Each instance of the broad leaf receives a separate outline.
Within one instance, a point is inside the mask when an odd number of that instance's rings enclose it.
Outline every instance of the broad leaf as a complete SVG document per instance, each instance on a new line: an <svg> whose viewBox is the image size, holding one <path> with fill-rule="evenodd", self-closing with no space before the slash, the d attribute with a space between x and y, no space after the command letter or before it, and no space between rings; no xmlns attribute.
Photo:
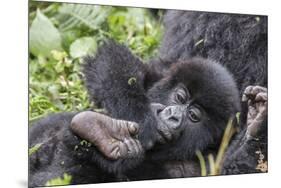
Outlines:
<svg viewBox="0 0 281 188"><path fill-rule="evenodd" d="M62 49L61 44L61 37L59 32L48 18L38 9L37 12L36 17L32 23L30 29L29 37L30 51L33 55L38 56L43 56L47 57L51 56L51 51L54 50L60 50Z"/></svg>

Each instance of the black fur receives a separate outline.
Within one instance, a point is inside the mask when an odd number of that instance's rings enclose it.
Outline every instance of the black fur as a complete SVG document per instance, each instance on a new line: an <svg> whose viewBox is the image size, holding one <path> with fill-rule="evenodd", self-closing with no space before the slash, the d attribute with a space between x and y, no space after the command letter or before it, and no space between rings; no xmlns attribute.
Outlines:
<svg viewBox="0 0 281 188"><path fill-rule="evenodd" d="M115 181L163 178L171 177L165 170L163 163L176 160L189 160L196 166L198 162L195 156L195 150L199 149L205 154L216 151L218 147L228 119L240 110L239 88L240 94L246 86L256 84L266 86L267 48L267 18L262 16L232 15L197 12L169 11L165 17L165 34L160 50L160 55L148 64L143 63L124 46L109 42L99 49L95 57L86 57L83 69L88 90L91 97L99 106L105 108L111 117L138 122L140 126L139 139L146 151L145 156L141 156L137 159L110 161L105 159L93 146L89 147L80 144L81 140L69 130L69 124L75 113L58 114L41 120L32 126L30 133L30 147L38 143L43 143L37 152L30 156L30 186L43 185L50 179L59 176L66 172L73 176L73 184L82 183L91 183ZM169 101L168 95L179 82L190 88L195 96L198 103L203 105L207 112L208 124L204 125L192 134L187 131L176 141L163 145L156 145L152 148L156 141L156 121L148 105L152 102L157 102L168 105ZM237 141L233 143L232 149L240 147L240 153L234 155L228 154L227 158L229 162L225 164L223 173L228 174L239 173L240 154L253 156L252 152L256 149L256 145L251 150L250 144L241 147ZM244 157L242 172L255 172L255 159L249 158L245 161ZM200 166L194 173L189 173L184 176L200 175ZM221 63L233 73L234 80L229 72L219 64L213 61ZM209 59L194 58L192 57L203 57ZM233 164L237 167L231 171ZM234 81L238 84L238 90ZM243 136L237 136L236 140Z"/></svg>
<svg viewBox="0 0 281 188"><path fill-rule="evenodd" d="M254 85L267 86L267 16L253 15L226 14L202 12L169 10L166 14L164 20L165 32L160 49L160 57L163 61L168 62L168 66L179 59L186 59L198 56L214 60L224 65L233 73L238 85L239 91L243 92L245 88L250 85Z"/></svg>

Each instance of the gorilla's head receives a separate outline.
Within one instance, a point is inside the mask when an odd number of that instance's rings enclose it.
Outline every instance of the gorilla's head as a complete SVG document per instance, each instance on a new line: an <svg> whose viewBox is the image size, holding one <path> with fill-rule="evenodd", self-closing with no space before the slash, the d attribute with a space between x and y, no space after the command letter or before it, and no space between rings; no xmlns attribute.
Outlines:
<svg viewBox="0 0 281 188"><path fill-rule="evenodd" d="M214 146L218 146L220 142L228 120L240 110L239 96L237 87L230 73L223 67L219 64L206 59L191 59L193 60L180 62L173 65L165 76L152 87L148 92L151 104L151 108L157 122L157 126L162 130L162 135L163 140L169 140L169 148L166 143L164 148L158 147L158 152L165 152L166 157L170 155L174 159L186 157L187 158L191 157L195 150L204 150Z"/></svg>

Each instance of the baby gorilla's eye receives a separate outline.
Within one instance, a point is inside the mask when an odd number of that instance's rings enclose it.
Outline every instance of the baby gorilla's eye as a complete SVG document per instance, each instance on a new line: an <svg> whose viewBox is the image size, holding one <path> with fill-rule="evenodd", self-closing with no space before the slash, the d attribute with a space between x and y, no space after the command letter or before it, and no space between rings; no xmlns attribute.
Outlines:
<svg viewBox="0 0 281 188"><path fill-rule="evenodd" d="M183 89L178 89L176 95L176 99L179 103L184 104L185 104L187 100L187 96L185 90Z"/></svg>
<svg viewBox="0 0 281 188"><path fill-rule="evenodd" d="M194 107L188 110L188 115L189 119L193 122L199 122L201 119L201 111L197 108Z"/></svg>
<svg viewBox="0 0 281 188"><path fill-rule="evenodd" d="M179 93L178 92L176 96L177 100L178 101L182 104L184 104L186 101L185 95L184 97L183 95Z"/></svg>

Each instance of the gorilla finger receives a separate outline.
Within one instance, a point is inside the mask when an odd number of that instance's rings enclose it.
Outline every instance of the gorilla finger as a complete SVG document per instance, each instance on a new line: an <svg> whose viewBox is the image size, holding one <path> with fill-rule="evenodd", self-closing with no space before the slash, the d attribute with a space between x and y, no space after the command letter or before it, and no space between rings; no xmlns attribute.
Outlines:
<svg viewBox="0 0 281 188"><path fill-rule="evenodd" d="M267 113L267 104L260 102L260 104L259 102L257 106L258 110L258 114L259 113L263 115L266 115Z"/></svg>
<svg viewBox="0 0 281 188"><path fill-rule="evenodd" d="M245 89L244 93L245 95L250 96L254 96L258 94L259 93L264 92L262 93L267 93L267 88L259 86L249 86Z"/></svg>
<svg viewBox="0 0 281 188"><path fill-rule="evenodd" d="M245 90L244 91L245 96L246 95L250 95L251 92L254 86L247 86Z"/></svg>
<svg viewBox="0 0 281 188"><path fill-rule="evenodd" d="M137 157L141 151L138 145L137 140L131 139L130 139L130 141L134 149L132 155L132 157Z"/></svg>
<svg viewBox="0 0 281 188"><path fill-rule="evenodd" d="M132 157L136 157L140 151L139 152L139 148L136 141L132 139L130 139L130 142L133 147Z"/></svg>
<svg viewBox="0 0 281 188"><path fill-rule="evenodd" d="M248 110L248 114L251 116L255 116L258 112L256 107L252 106L249 106Z"/></svg>
<svg viewBox="0 0 281 188"><path fill-rule="evenodd" d="M115 160L121 157L120 148L118 145L117 146L113 148L110 154L110 158Z"/></svg>
<svg viewBox="0 0 281 188"><path fill-rule="evenodd" d="M253 102L251 99L248 99L248 106L253 106L254 103Z"/></svg>
<svg viewBox="0 0 281 188"><path fill-rule="evenodd" d="M128 150L127 151L127 156L130 158L133 154L135 151L134 152L135 149L133 145L130 140L131 139L125 139L124 142L126 145Z"/></svg>
<svg viewBox="0 0 281 188"><path fill-rule="evenodd" d="M106 144L106 146L104 142L103 144L97 145L98 148L100 152L108 158L113 159L114 159L114 150L116 146L116 144Z"/></svg>
<svg viewBox="0 0 281 188"><path fill-rule="evenodd" d="M139 125L137 123L133 122L128 122L127 127L130 134L132 136L136 135L139 131Z"/></svg>
<svg viewBox="0 0 281 188"><path fill-rule="evenodd" d="M120 142L119 146L120 152L120 158L126 158L128 153L128 149L125 143L121 142Z"/></svg>
<svg viewBox="0 0 281 188"><path fill-rule="evenodd" d="M140 144L139 140L130 139L129 141L132 147L132 151L130 153L129 157L136 158L136 157L140 157L144 151L141 144Z"/></svg>
<svg viewBox="0 0 281 188"><path fill-rule="evenodd" d="M268 93L262 92L260 93L258 93L255 98L255 101L267 101L268 98L266 97L268 97L267 94Z"/></svg>
<svg viewBox="0 0 281 188"><path fill-rule="evenodd" d="M254 95L255 95L262 92L263 93L267 93L267 88L260 86L254 86L252 90L251 89L251 94Z"/></svg>

